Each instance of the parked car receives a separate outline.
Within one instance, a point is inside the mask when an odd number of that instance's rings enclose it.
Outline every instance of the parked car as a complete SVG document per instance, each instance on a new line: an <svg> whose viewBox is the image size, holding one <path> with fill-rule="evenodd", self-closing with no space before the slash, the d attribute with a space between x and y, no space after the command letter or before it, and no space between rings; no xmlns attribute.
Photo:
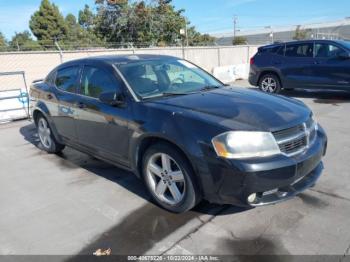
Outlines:
<svg viewBox="0 0 350 262"><path fill-rule="evenodd" d="M64 63L53 70L44 81L32 84L30 92L34 118L42 148L50 153L58 153L68 146L135 173L144 182L155 202L167 210L180 213L192 208L203 199L213 202L255 207L278 202L292 197L315 184L323 168L322 159L326 151L327 139L324 130L313 120L311 111L300 101L261 93L253 90L228 87L203 70L189 62L175 57L151 55L131 55L88 58Z"/></svg>
<svg viewBox="0 0 350 262"><path fill-rule="evenodd" d="M262 91L270 93L277 93L284 89L292 89L296 88L309 89L333 89L350 91L350 42L344 41L312 40L308 41L299 41L269 45L259 48L257 53L250 61L251 65L249 79L250 84L254 86L258 86Z"/></svg>

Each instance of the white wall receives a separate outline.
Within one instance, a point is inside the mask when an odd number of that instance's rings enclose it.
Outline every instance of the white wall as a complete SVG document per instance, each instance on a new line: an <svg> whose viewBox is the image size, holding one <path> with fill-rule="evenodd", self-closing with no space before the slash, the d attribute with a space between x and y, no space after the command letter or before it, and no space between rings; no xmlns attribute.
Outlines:
<svg viewBox="0 0 350 262"><path fill-rule="evenodd" d="M168 55L186 59L196 64L212 73L220 71L221 73L216 75L223 79L228 77L229 81L222 80L228 82L233 79L231 76L232 72L237 72L236 67L241 68L248 64L250 57L254 55L257 50L257 46L233 46L223 47L216 46L214 47L192 47L184 48L178 47L131 49L97 50L72 51L63 53L55 52L16 52L0 53L0 73L7 72L24 71L28 88L33 81L37 79L43 79L51 70L62 62L87 57L105 55L147 54L153 54ZM9 118L18 118L26 115L26 106L20 98L9 100L0 100L0 122ZM22 75L15 75L13 76L0 76L0 96L6 97L7 93L13 95L13 91L7 90L18 90L14 93L23 94L26 90ZM20 107L22 105L24 110L18 111L3 112L3 110Z"/></svg>
<svg viewBox="0 0 350 262"><path fill-rule="evenodd" d="M158 54L169 55L187 59L204 68L211 73L215 67L240 64L248 64L250 58L257 50L257 46L231 46L229 47L191 47L183 49L178 47L174 48L156 48L134 49L96 50L91 50L64 52L62 58L63 62L84 57L104 55L133 54ZM24 71L29 85L33 80L44 78L50 70L61 63L59 52L11 52L9 53L0 53L0 72ZM8 88L6 84L8 82L3 83L0 76L0 91Z"/></svg>

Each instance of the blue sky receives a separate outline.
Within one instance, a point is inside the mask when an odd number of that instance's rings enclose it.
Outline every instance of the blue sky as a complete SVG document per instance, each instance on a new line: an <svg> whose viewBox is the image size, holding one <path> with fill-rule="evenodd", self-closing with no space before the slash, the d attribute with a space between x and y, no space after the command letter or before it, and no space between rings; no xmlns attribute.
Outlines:
<svg viewBox="0 0 350 262"><path fill-rule="evenodd" d="M261 28L270 25L274 26L289 25L294 25L308 23L325 22L340 19L350 15L350 0L319 0L315 1L311 0L173 0L174 5L178 8L183 8L186 10L185 14L192 23L199 31L213 33L233 30L233 16L238 15L238 25L241 30L252 30ZM3 32L8 39L13 35L15 31L19 32L28 29L28 22L31 15L39 6L41 0L0 0L0 31ZM62 13L65 14L71 12L77 15L79 9L83 8L85 3L94 6L94 0L85 0L80 1L74 0L52 0L59 6Z"/></svg>

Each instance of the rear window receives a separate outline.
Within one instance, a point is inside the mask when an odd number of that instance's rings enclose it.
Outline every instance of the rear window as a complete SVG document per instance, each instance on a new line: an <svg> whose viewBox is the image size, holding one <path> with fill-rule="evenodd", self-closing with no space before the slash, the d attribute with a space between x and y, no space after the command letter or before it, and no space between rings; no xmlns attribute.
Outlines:
<svg viewBox="0 0 350 262"><path fill-rule="evenodd" d="M259 52L262 53L276 53L280 50L282 46L278 45L279 46L272 46L264 47L260 48Z"/></svg>

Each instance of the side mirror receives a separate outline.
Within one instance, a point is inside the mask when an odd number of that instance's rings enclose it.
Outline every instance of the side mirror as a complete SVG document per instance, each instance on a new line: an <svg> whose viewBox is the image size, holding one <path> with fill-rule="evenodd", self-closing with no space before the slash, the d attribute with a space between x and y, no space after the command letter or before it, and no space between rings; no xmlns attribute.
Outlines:
<svg viewBox="0 0 350 262"><path fill-rule="evenodd" d="M124 97L123 97L122 93L116 92L105 92L101 94L100 93L99 100L103 103L112 106L118 107L124 105L125 103Z"/></svg>
<svg viewBox="0 0 350 262"><path fill-rule="evenodd" d="M346 51L339 53L338 56L339 59L350 59L350 53L348 52L344 52Z"/></svg>

